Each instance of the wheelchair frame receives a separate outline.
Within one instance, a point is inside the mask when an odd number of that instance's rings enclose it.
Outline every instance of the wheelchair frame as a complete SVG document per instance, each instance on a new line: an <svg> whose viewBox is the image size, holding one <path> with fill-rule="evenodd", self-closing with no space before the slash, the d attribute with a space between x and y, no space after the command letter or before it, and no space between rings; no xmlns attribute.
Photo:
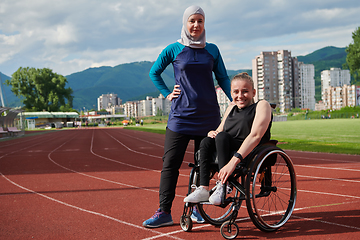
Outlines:
<svg viewBox="0 0 360 240"><path fill-rule="evenodd" d="M221 226L220 231L221 235L227 239L233 239L237 237L239 232L239 228L236 222L237 215L243 201L245 201L248 213L254 225L259 229L266 232L276 231L288 221L294 209L297 195L296 180L296 176L293 164L289 156L280 148L276 146L277 140L269 140L271 141L257 147L245 158L246 164L239 164L224 186L224 194L221 205L217 206L213 205L208 202L194 203L185 203L183 214L180 219L180 225L184 231L191 231L193 222L190 217L195 206L205 221L213 225ZM199 165L197 160L195 164L189 164L192 169L190 174L188 194L192 192L192 185L199 186ZM216 159L211 165L211 169L210 180L214 177L218 171ZM228 187L234 190L230 193L226 192ZM214 186L210 192L216 190ZM217 210L221 214L215 213Z"/></svg>

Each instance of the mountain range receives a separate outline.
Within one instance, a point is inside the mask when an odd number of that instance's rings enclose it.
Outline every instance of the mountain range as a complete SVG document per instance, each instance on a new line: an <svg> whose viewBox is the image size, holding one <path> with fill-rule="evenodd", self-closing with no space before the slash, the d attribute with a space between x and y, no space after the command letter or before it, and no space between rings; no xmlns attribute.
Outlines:
<svg viewBox="0 0 360 240"><path fill-rule="evenodd" d="M137 62L122 64L112 67L105 66L96 68L91 68L65 76L68 81L67 87L71 87L74 92L73 108L77 110L85 109L97 109L97 98L103 94L114 93L125 102L131 100L139 100L143 99L147 96L157 97L160 93L153 84L148 75L150 69L154 62L144 61L142 62ZM346 61L346 55L345 48L330 47L326 47L304 56L297 56L298 61L308 64L314 64L315 68L316 99L320 101L321 95L320 89L321 87L320 75L321 71L335 67L341 68ZM13 107L22 105L20 101L11 91L11 86L6 86L4 83L6 79L12 78L5 75L0 72L0 76L3 84L2 86L5 97L6 106ZM162 75L165 82L170 89L174 85L172 65L169 66ZM228 70L229 77L241 72L247 71L251 75L252 69L245 69L243 70Z"/></svg>

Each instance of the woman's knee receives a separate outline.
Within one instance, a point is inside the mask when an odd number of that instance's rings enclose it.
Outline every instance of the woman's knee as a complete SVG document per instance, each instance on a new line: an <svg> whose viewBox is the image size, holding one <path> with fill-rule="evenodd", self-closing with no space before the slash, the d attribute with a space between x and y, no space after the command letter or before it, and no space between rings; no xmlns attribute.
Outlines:
<svg viewBox="0 0 360 240"><path fill-rule="evenodd" d="M215 138L215 142L217 143L218 142L229 141L233 138L232 137L229 133L225 132L219 132Z"/></svg>
<svg viewBox="0 0 360 240"><path fill-rule="evenodd" d="M213 138L207 137L205 137L200 143L200 148L198 149L206 149L211 148L213 147L215 142Z"/></svg>

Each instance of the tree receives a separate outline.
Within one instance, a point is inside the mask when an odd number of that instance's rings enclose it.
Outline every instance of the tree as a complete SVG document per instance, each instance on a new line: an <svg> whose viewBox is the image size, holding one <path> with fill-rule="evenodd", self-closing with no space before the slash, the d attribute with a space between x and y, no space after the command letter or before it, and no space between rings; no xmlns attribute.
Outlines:
<svg viewBox="0 0 360 240"><path fill-rule="evenodd" d="M73 97L72 95L73 91L71 88L65 88L67 81L65 77L61 75L52 72L52 70L47 68L40 69L30 68L29 67L25 68L20 67L16 72L12 74L12 78L5 83L12 86L11 90L16 96L21 97L23 103L26 109L32 111L58 111L61 109L71 109Z"/></svg>
<svg viewBox="0 0 360 240"><path fill-rule="evenodd" d="M360 27L359 27L352 33L353 43L350 43L347 47L345 51L347 52L346 63L344 67L348 67L350 71L350 73L356 81L360 81Z"/></svg>

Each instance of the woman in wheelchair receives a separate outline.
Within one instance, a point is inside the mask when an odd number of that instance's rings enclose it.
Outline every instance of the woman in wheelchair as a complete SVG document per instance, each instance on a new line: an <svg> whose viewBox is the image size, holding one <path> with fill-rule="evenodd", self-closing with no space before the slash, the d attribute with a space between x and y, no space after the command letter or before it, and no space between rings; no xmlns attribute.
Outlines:
<svg viewBox="0 0 360 240"><path fill-rule="evenodd" d="M199 148L200 154L200 186L185 198L183 202L190 203L209 202L215 205L220 205L224 189L223 184L225 184L228 178L233 172L238 164L245 164L244 159L255 147L270 140L270 132L272 117L271 106L267 101L263 100L254 103L253 99L256 93L252 78L246 73L239 73L231 80L231 94L234 103L228 107L220 124L217 129L209 132L206 138L202 140ZM218 176L220 180L217 185L216 189L209 197L210 164L213 160L213 155L216 150L219 170Z"/></svg>

